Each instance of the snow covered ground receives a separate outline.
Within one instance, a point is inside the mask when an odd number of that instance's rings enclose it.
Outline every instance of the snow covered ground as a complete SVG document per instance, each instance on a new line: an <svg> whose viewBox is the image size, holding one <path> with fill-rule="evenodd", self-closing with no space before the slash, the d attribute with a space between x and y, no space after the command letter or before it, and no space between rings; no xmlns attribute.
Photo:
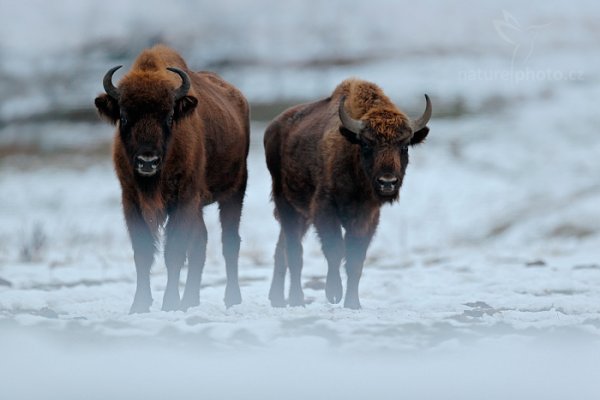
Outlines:
<svg viewBox="0 0 600 400"><path fill-rule="evenodd" d="M214 398L322 398L599 399L600 317L600 117L593 108L600 95L598 6L593 2L563 2L551 8L506 1L501 4L371 1L294 2L283 8L268 0L257 2L265 10L243 23L242 1L223 1L203 15L208 3L179 1L168 12L153 1L142 11L116 1L51 3L30 0L17 3L0 0L0 150L0 398L159 398L180 396ZM263 122L253 123L249 183L241 229L240 278L244 303L227 310L222 303L225 275L219 240L220 230L215 206L206 209L209 245L200 306L185 312L159 312L167 275L160 254L151 274L155 303L149 315L127 315L136 283L132 255L120 208L118 184L107 153L100 150L112 133L108 125L61 121L40 124L26 120L29 113L82 104L101 90L99 77L110 66L129 59L104 50L131 38L133 47L155 33L172 32L165 38L180 47L196 65L210 65L242 54L243 64L220 70L254 101L308 99L328 94L340 79L352 74L377 81L402 107L415 114L422 108L422 92L431 94L435 111L428 142L414 149L399 204L384 209L378 233L370 249L360 289L363 310L351 311L327 303L324 292L325 262L313 230L305 238L304 292L311 302L305 308L272 309L267 300L277 228L269 200L270 182L262 150ZM205 35L228 31L235 38L216 43L205 40L205 53L186 43L200 35L187 21L168 31L166 22L182 17L187 5L198 13ZM13 82L24 82L38 74L62 77L58 87L41 78L42 95L29 85L16 90ZM37 144L42 154L10 154L10 148L20 141ZM24 36L8 10L41 27ZM297 64L329 57L355 60L326 66ZM81 50L92 45L95 50L69 58L63 46ZM379 22L364 28L370 35L359 35L365 16ZM40 34L60 24L59 39ZM75 80L66 79L65 68L77 67ZM22 68L39 57L45 58L36 69ZM339 14L345 23L323 30ZM383 34L392 34L393 41L380 40ZM231 15L231 19L218 20L215 15ZM324 10L310 21L317 7Z"/></svg>

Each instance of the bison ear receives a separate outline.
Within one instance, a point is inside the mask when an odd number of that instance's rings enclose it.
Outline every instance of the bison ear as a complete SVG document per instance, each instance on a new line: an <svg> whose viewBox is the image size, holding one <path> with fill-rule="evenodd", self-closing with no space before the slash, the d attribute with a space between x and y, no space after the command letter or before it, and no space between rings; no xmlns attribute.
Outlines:
<svg viewBox="0 0 600 400"><path fill-rule="evenodd" d="M176 101L174 112L174 120L180 120L186 117L196 108L198 101L196 97L187 95Z"/></svg>
<svg viewBox="0 0 600 400"><path fill-rule="evenodd" d="M360 135L357 134L347 129L342 126L340 126L339 130L340 132L350 143L355 144L361 144L362 142Z"/></svg>
<svg viewBox="0 0 600 400"><path fill-rule="evenodd" d="M427 126L414 133L413 136L410 141L410 146L414 145L419 144L423 142L427 136L429 132L429 128Z"/></svg>
<svg viewBox="0 0 600 400"><path fill-rule="evenodd" d="M111 97L107 94L100 94L95 100L95 105L97 109L100 116L101 117L110 123L115 124L119 120L120 116L120 111L118 103L115 99Z"/></svg>

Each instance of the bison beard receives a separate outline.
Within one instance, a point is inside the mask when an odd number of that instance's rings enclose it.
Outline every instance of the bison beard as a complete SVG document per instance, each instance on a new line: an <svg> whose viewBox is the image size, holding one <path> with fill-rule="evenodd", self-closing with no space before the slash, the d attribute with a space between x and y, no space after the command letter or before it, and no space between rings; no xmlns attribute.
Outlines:
<svg viewBox="0 0 600 400"><path fill-rule="evenodd" d="M227 307L242 303L238 280L238 259L240 244L239 225L247 178L246 160L249 146L249 114L247 102L239 91L216 75L208 72L191 72L179 54L165 46L159 45L142 52L116 88L112 82L112 76L119 67L112 68L106 74L103 82L106 93L97 97L95 103L100 116L117 126L113 149L115 169L121 185L123 209L133 249L137 276L137 288L130 312L148 312L152 301L150 285L150 269L153 263L160 229L164 224L166 238L164 251L168 277L162 310L186 309L199 304L199 293L206 252L207 233L202 214L203 207L214 202L219 203L222 232L223 255L226 263L227 281L224 300ZM188 260L188 273L183 299L179 295L180 269Z"/></svg>
<svg viewBox="0 0 600 400"><path fill-rule="evenodd" d="M289 306L304 305L304 296L301 285L302 257L302 239L310 224L315 225L328 266L325 295L332 304L342 300L343 290L339 268L344 257L348 279L344 306L353 309L360 308L358 288L366 253L378 224L381 205L397 200L408 162L408 147L423 142L429 131L427 124L431 116L431 102L426 94L426 109L421 117L411 120L394 105L376 85L361 80L351 79L341 83L329 98L312 103L295 106L283 112L267 128L264 139L267 165L272 177L272 197L275 204L275 215L281 226L274 258L274 272L269 296L272 306L285 307L284 286L286 271L290 271Z"/></svg>

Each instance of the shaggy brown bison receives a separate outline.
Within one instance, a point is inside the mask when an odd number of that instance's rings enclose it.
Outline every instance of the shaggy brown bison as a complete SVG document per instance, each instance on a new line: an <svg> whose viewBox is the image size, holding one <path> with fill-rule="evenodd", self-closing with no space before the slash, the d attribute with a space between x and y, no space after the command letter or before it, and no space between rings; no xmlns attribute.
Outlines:
<svg viewBox="0 0 600 400"><path fill-rule="evenodd" d="M275 267L269 295L272 306L285 306L284 283L287 265L290 272L289 305L296 306L305 304L301 283L302 257L302 239L310 223L314 225L321 241L323 251L328 263L326 295L330 302L337 303L341 300L343 292L339 268L344 255L347 274L347 289L344 306L353 309L360 308L358 288L367 249L378 225L381 205L397 201L408 161L408 148L423 141L429 132L427 125L432 111L430 100L426 94L426 110L420 118L412 120L399 110L376 84L352 78L341 83L328 98L312 103L295 106L283 112L267 128L264 139L267 164L272 177L272 195L275 206L275 216L282 225L275 253Z"/></svg>
<svg viewBox="0 0 600 400"><path fill-rule="evenodd" d="M159 237L159 230L164 224L165 239L164 254L168 277L162 310L186 309L198 305L202 271L206 256L207 231L203 218L203 207L214 202L219 203L223 250L226 266L227 280L224 302L228 306L242 303L238 280L238 260L240 239L238 231L247 178L246 160L249 147L249 113L247 101L239 91L215 74L208 72L191 72L179 54L167 47L160 45L142 52L116 88L111 81L117 66L107 71L103 82L106 93L96 97L95 103L100 115L117 126L114 142L113 156L116 172L122 188L122 201L125 218L132 244L137 275L137 287L130 313L147 312L152 302L150 283L150 271ZM179 289L180 271L187 258L188 272L184 294L180 301Z"/></svg>

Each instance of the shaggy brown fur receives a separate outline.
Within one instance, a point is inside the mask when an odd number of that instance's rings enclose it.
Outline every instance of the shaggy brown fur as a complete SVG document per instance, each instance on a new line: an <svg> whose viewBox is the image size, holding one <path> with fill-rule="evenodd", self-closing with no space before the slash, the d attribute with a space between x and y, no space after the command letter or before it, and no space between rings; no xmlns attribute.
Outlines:
<svg viewBox="0 0 600 400"><path fill-rule="evenodd" d="M131 312L147 312L152 302L149 274L154 258L159 230L166 222L165 261L168 272L168 281L162 305L163 310L185 309L199 304L199 295L201 276L205 260L207 235L201 208L213 202L219 202L222 231L223 254L226 262L227 280L224 303L228 306L242 302L238 282L238 258L240 242L238 231L247 178L246 160L249 146L249 112L246 100L238 90L213 73L190 71L181 56L166 46L159 45L142 52L118 86L119 96L117 100L106 93L95 99L100 116L117 125L114 141L113 157L117 175L121 184L123 208L132 243L137 274L137 288ZM150 177L135 169L140 155L160 160L159 171ZM182 78L166 67L177 67L189 76L191 87L183 98L176 100L175 92L182 84ZM181 268L187 257L189 270L184 295L180 302L178 287Z"/></svg>
<svg viewBox="0 0 600 400"><path fill-rule="evenodd" d="M295 106L285 111L268 126L264 139L267 164L273 180L272 194L275 205L275 214L281 225L281 230L275 253L275 268L269 297L273 306L285 306L284 281L287 267L290 271L289 305L304 305L304 297L300 281L302 266L302 238L311 222L316 227L328 265L326 296L331 303L341 301L343 291L339 269L341 261L345 255L348 278L344 307L359 309L358 286L367 249L378 225L381 204L396 201L408 162L408 146L422 142L430 129L425 127L416 132L412 132L410 119L395 106L376 84L351 78L340 84L328 98L312 103ZM340 102L344 97L346 109L352 118L361 120L366 124L359 136L343 126L338 115Z"/></svg>

